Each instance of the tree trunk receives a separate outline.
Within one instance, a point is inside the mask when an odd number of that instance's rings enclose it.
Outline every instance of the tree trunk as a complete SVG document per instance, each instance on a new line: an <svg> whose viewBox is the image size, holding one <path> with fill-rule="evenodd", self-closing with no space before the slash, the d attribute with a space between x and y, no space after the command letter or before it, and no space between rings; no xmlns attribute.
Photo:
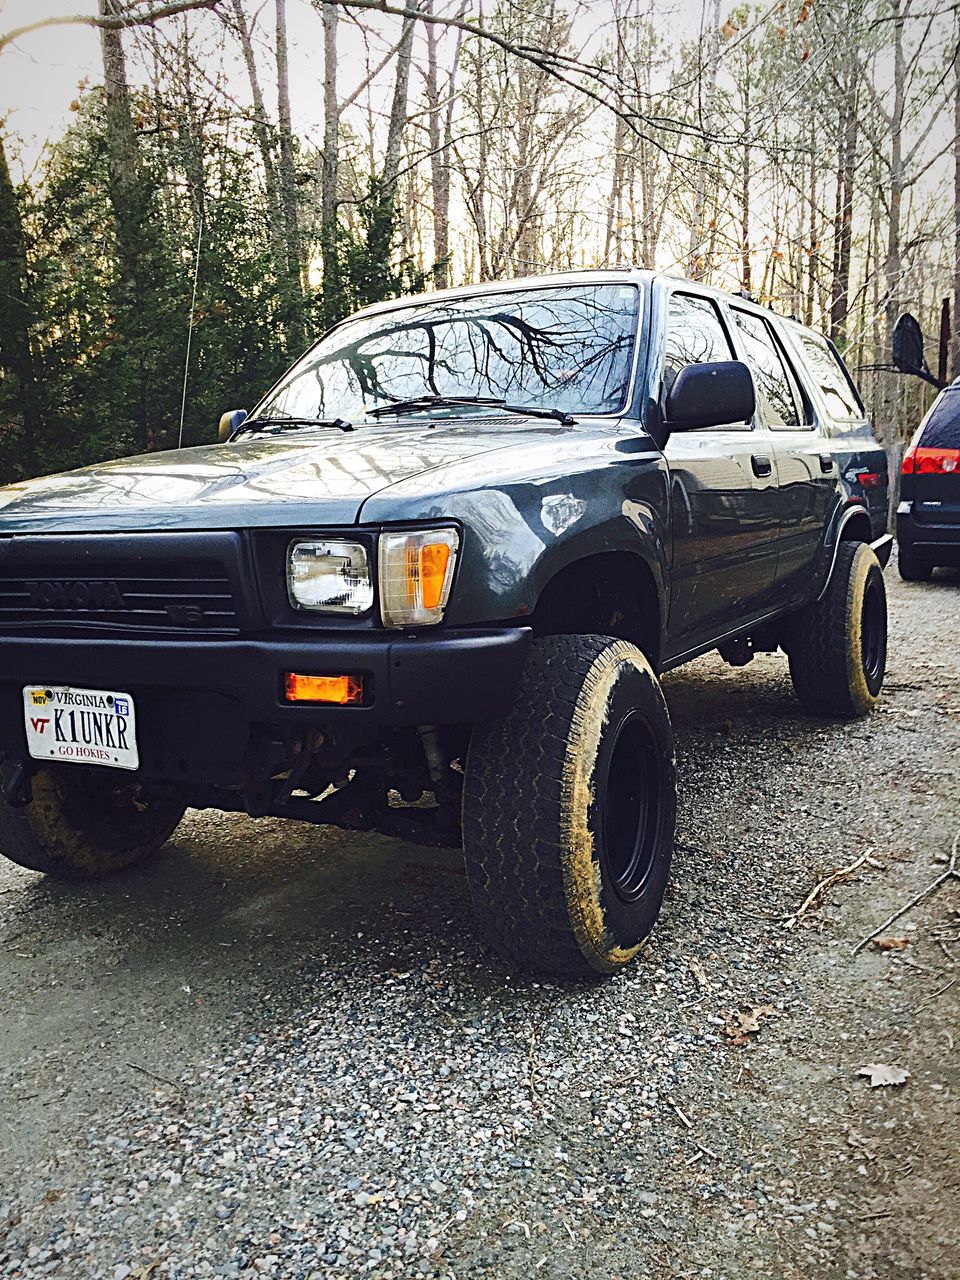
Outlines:
<svg viewBox="0 0 960 1280"><path fill-rule="evenodd" d="M138 170L138 154L136 137L133 124L122 39L120 30L103 27L100 31L105 93L105 126L109 174L112 188L117 192L127 192L135 186ZM99 14L104 17L122 15L122 7L118 0L99 0Z"/></svg>
<svg viewBox="0 0 960 1280"><path fill-rule="evenodd" d="M621 253L622 195L624 179L624 165L626 138L626 126L621 116L616 116L613 144L614 148L610 193L608 205L602 263L610 266L612 254L614 263L620 263Z"/></svg>
<svg viewBox="0 0 960 1280"><path fill-rule="evenodd" d="M519 113L514 191L514 209L517 216L517 234L512 245L507 251L509 258L505 264L509 274L513 276L531 274L535 270L537 237L532 198L532 179L531 132L538 96L534 82L537 73L531 72L525 66L517 70L519 106Z"/></svg>
<svg viewBox="0 0 960 1280"><path fill-rule="evenodd" d="M181 159L189 187L194 218L193 240L196 241L200 228L206 219L206 191L204 157L204 139L202 126L200 122L193 82L194 63L190 48L188 19L184 16L182 24L180 54L182 90L175 108L177 124L177 133Z"/></svg>
<svg viewBox="0 0 960 1280"><path fill-rule="evenodd" d="M954 217L954 263L951 372L953 378L960 378L960 11L958 11L958 24L957 29L958 41L954 56L955 88L954 189L955 194Z"/></svg>
<svg viewBox="0 0 960 1280"><path fill-rule="evenodd" d="M477 249L479 264L478 276L481 281L487 281L493 278L490 248L490 237L487 219L487 172L489 160L489 137L486 125L489 118L484 70L485 51L477 47L474 58L474 76L475 110L479 133L476 182L468 191L468 204L477 234Z"/></svg>
<svg viewBox="0 0 960 1280"><path fill-rule="evenodd" d="M105 95L105 130L109 195L115 216L118 259L118 287L114 320L130 358L131 382L126 389L138 447L145 452L154 444L148 415L150 410L144 350L150 336L142 328L144 293L152 288L154 281L142 278L143 238L149 215L150 192L140 170L138 148L132 113L121 31L104 27L100 29ZM118 0L99 0L100 16L116 16L124 12Z"/></svg>
<svg viewBox="0 0 960 1280"><path fill-rule="evenodd" d="M394 194L400 165L404 127L406 123L409 86L409 77L415 19L406 17L403 24L402 35L397 54L396 76L389 118L381 182L387 191Z"/></svg>
<svg viewBox="0 0 960 1280"><path fill-rule="evenodd" d="M854 189L858 124L857 75L855 66L848 63L845 73L840 115L837 185L837 197L834 225L834 253L830 308L830 338L842 348L846 338L847 315L849 311Z"/></svg>
<svg viewBox="0 0 960 1280"><path fill-rule="evenodd" d="M903 36L905 16L900 0L892 0L894 44L894 101L890 124L889 218L885 267L886 298L885 311L889 338L900 308L902 262L901 257L901 214L904 183L903 148L903 125L906 93Z"/></svg>
<svg viewBox="0 0 960 1280"><path fill-rule="evenodd" d="M702 45L706 59L705 86L703 90L701 124L703 135L695 179L694 200L688 252L687 274L692 280L702 279L709 274L706 249L707 234L706 219L712 142L710 135L713 129L717 84L720 41L720 0L712 0L708 27L702 38Z"/></svg>
<svg viewBox="0 0 960 1280"><path fill-rule="evenodd" d="M750 77L748 68L745 75L744 94L744 139L741 145L741 191L740 195L741 213L741 288L749 294L752 290L750 239L750 193L751 171L751 148L748 141L751 127Z"/></svg>
<svg viewBox="0 0 960 1280"><path fill-rule="evenodd" d="M0 311L0 367L13 377L14 395L4 409L10 417L20 416L23 430L22 440L15 451L14 465L25 474L32 475L38 471L38 454L41 420L36 372L30 339L32 317L27 290L27 268L26 241L18 198L8 167L2 136L0 136L0 298L4 299Z"/></svg>
<svg viewBox="0 0 960 1280"><path fill-rule="evenodd" d="M361 301L368 303L377 301L384 297L383 282L388 277L395 237L397 213L397 191L402 149L404 128L406 124L413 36L416 18L404 18L397 54L397 64L382 169L372 184L367 232L367 275L360 288Z"/></svg>
<svg viewBox="0 0 960 1280"><path fill-rule="evenodd" d="M276 54L279 136L279 162L278 171L280 194L283 212L286 271L285 327L288 341L292 347L302 346L302 311L304 266L301 243L288 72L288 57L286 19L286 0L275 0L276 28Z"/></svg>
<svg viewBox="0 0 960 1280"><path fill-rule="evenodd" d="M804 323L808 326L813 325L819 265L819 232L817 202L817 151L815 141L815 125L811 115L809 141L808 235L809 241L808 274L807 288L804 303Z"/></svg>
<svg viewBox="0 0 960 1280"><path fill-rule="evenodd" d="M440 172L440 191L436 198L440 216L442 233L440 246L447 261L445 268L445 278L448 283L450 275L449 214L451 183L451 161L454 131L454 113L457 100L456 84L459 70L463 36L463 31L458 29L452 65L447 84L447 98L444 121L444 141L443 162Z"/></svg>
<svg viewBox="0 0 960 1280"><path fill-rule="evenodd" d="M894 52L893 106L890 118L889 215L884 272L885 294L884 305L885 327L885 348L882 358L885 363L888 359L894 325L901 308L902 262L901 229L902 198L904 189L903 128L906 99L906 75L904 46L905 6L902 0L891 0ZM879 423L881 438L887 449L891 474L898 479L902 446L900 412L902 393L902 380L895 374L882 374L882 390ZM891 485L891 503L896 501L895 485Z"/></svg>
<svg viewBox="0 0 960 1280"><path fill-rule="evenodd" d="M321 186L321 221L320 242L323 268L322 303L324 327L328 327L341 318L345 310L340 269L338 221L338 179L339 111L337 77L337 39L339 6L325 1L322 6L324 45L324 80L323 85L324 123Z"/></svg>
<svg viewBox="0 0 960 1280"><path fill-rule="evenodd" d="M453 69L448 80L446 107L442 108L439 84L437 55L438 35L435 24L427 22L426 27L428 57L426 87L429 111L428 124L431 170L433 236L433 258L432 275L435 288L445 288L449 280L450 147L452 140L453 108L455 96L454 87L462 32L458 32ZM427 0L425 12L433 12L433 0Z"/></svg>
<svg viewBox="0 0 960 1280"><path fill-rule="evenodd" d="M254 135L264 171L268 231L278 273L283 276L285 272L285 251L282 231L283 215L271 134L271 126L265 105L257 68L250 31L244 13L241 0L233 0L233 14L249 82L253 107L253 121Z"/></svg>

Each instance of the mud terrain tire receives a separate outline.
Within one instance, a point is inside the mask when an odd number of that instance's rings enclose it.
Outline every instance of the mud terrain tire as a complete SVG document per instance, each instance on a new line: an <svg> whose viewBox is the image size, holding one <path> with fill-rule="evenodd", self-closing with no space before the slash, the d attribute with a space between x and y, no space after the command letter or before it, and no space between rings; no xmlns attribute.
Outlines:
<svg viewBox="0 0 960 1280"><path fill-rule="evenodd" d="M854 719L869 712L877 702L885 672L887 633L886 597L882 570L873 549L865 543L841 542L827 589L823 596L791 619L792 633L788 649L790 673L800 704L811 715Z"/></svg>
<svg viewBox="0 0 960 1280"><path fill-rule="evenodd" d="M32 779L32 799L25 807L14 807L0 799L0 853L21 866L65 880L95 879L117 872L156 853L172 834L186 809L174 787L144 786L138 780L72 766L40 770Z"/></svg>
<svg viewBox="0 0 960 1280"><path fill-rule="evenodd" d="M476 910L489 941L522 966L579 978L613 974L636 956L657 918L667 885L675 831L676 799L673 731L660 685L648 661L636 646L609 637L561 635L537 639L530 650L518 700L506 717L474 728L465 768L463 831L467 876Z"/></svg>

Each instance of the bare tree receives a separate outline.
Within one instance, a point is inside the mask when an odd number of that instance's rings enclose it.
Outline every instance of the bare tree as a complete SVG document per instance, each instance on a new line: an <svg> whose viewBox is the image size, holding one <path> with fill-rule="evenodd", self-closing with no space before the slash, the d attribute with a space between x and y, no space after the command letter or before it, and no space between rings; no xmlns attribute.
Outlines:
<svg viewBox="0 0 960 1280"><path fill-rule="evenodd" d="M301 344L302 326L300 315L305 269L301 240L295 161L295 151L289 88L286 7L286 0L275 0L276 28L276 55L279 139L278 179L283 218L286 265L286 289L287 301L285 321L291 345L297 346Z"/></svg>
<svg viewBox="0 0 960 1280"><path fill-rule="evenodd" d="M699 120L703 135L695 176L687 266L687 272L691 279L699 279L709 272L709 256L705 251L707 236L706 217L711 169L711 135L713 131L721 37L720 28L720 0L711 0L707 31L701 45L702 52L701 73L698 90L700 96Z"/></svg>
<svg viewBox="0 0 960 1280"><path fill-rule="evenodd" d="M325 1L322 5L324 64L323 97L323 138L321 188L321 221L320 242L323 270L323 319L326 326L339 319L341 288L339 253L338 212L339 134L340 108L338 102L337 73L337 36L339 13L337 5Z"/></svg>
<svg viewBox="0 0 960 1280"><path fill-rule="evenodd" d="M953 378L960 378L960 11L958 9L956 41L953 58L954 84L954 249L952 340L951 366Z"/></svg>
<svg viewBox="0 0 960 1280"><path fill-rule="evenodd" d="M242 0L232 0L232 26L239 39L250 88L253 110L253 127L264 175L267 221L278 272L284 272L286 254L282 229L283 217L277 171L273 148L272 127L266 108L254 51L251 28L244 12Z"/></svg>

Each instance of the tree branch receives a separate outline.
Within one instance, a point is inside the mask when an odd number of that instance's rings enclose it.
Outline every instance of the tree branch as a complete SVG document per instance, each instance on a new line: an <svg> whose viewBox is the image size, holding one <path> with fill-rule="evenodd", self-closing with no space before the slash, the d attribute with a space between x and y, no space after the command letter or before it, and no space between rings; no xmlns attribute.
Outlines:
<svg viewBox="0 0 960 1280"><path fill-rule="evenodd" d="M186 12L196 10L215 10L224 0L172 0L151 8L134 9L124 14L62 15L39 20L0 34L0 52L21 37L43 29L66 26L84 26L97 29L114 30L147 25Z"/></svg>
<svg viewBox="0 0 960 1280"><path fill-rule="evenodd" d="M482 24L478 18L432 13L395 0L328 0L344 9L359 9L382 13L409 21L414 20L460 30L492 43L507 53L530 64L621 118L631 131L645 138L654 146L668 154L673 154L657 138L646 133L644 128L701 136L703 132L680 121L660 118L655 121L617 102L620 96L608 81L608 73L598 66L583 63L572 55L516 42ZM576 75L594 81L596 88L572 77ZM732 139L713 139L717 141L736 141Z"/></svg>

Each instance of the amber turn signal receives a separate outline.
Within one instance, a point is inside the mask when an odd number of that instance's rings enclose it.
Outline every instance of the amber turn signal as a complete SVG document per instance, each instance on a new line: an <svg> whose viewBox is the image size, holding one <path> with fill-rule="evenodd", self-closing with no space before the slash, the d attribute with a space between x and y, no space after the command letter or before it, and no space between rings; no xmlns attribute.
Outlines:
<svg viewBox="0 0 960 1280"><path fill-rule="evenodd" d="M383 531L379 543L379 577L381 614L385 627L433 625L441 621L450 592L459 537L456 529L439 527L427 530L407 531Z"/></svg>
<svg viewBox="0 0 960 1280"><path fill-rule="evenodd" d="M321 676L287 672L284 676L285 697L287 702L298 702L321 703L340 705L357 705L363 702L363 678L355 675Z"/></svg>

